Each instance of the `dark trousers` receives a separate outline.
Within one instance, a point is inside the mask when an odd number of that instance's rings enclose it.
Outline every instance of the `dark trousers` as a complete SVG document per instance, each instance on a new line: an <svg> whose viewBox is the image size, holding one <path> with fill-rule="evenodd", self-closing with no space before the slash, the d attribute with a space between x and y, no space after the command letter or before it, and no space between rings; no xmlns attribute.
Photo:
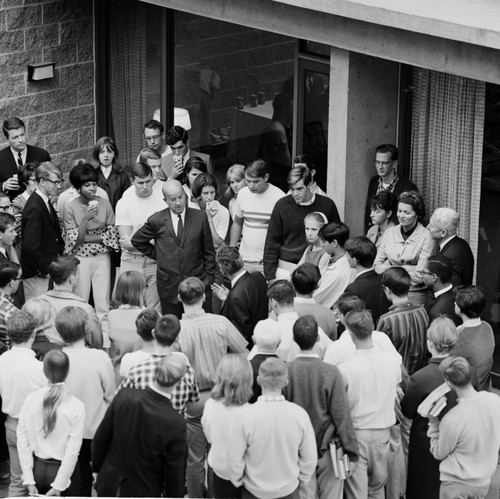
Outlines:
<svg viewBox="0 0 500 499"><path fill-rule="evenodd" d="M212 498L223 499L241 499L242 495L242 487L235 487L231 481L220 478L209 466L208 471L208 497Z"/></svg>
<svg viewBox="0 0 500 499"><path fill-rule="evenodd" d="M91 463L92 458L91 455L92 439L83 439L78 460L79 469L80 473L81 491L80 496L91 497L92 493L92 485L93 479Z"/></svg>
<svg viewBox="0 0 500 499"><path fill-rule="evenodd" d="M34 455L34 463L33 472L35 481L39 494L46 494L51 488L51 484L54 480L62 462L54 459L41 459ZM71 477L71 485L61 494L65 496L81 496L81 488L79 466L77 462L73 473Z"/></svg>

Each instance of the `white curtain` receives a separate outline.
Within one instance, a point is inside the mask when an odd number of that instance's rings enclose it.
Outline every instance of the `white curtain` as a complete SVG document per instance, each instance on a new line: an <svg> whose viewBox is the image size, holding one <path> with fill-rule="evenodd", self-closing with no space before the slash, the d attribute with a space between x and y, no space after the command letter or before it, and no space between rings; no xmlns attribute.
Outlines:
<svg viewBox="0 0 500 499"><path fill-rule="evenodd" d="M485 101L485 86L483 82L419 68L414 68L412 77L413 99L411 150L412 179L424 197L429 216L436 207L450 207L459 212L461 218L459 235L468 241L474 254L477 254L479 223L482 159Z"/></svg>

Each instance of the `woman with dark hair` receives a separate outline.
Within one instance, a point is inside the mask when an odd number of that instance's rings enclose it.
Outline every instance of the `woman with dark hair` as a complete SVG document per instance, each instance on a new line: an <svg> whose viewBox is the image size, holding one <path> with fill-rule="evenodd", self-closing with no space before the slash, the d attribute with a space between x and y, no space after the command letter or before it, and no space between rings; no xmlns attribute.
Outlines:
<svg viewBox="0 0 500 499"><path fill-rule="evenodd" d="M195 178L192 187L192 193L193 197L197 202L201 210L206 212L208 219L213 239L215 249L219 248L226 238L229 226L229 219L230 217L228 209L223 206L219 203L220 196L218 190L218 183L215 177L209 173L202 173Z"/></svg>
<svg viewBox="0 0 500 499"><path fill-rule="evenodd" d="M20 462L23 474L23 482L27 487L30 495L46 494L48 496L55 495L80 496L80 476L77 462L83 435L85 416L85 407L81 401L69 393L65 383L69 370L69 358L62 350L51 350L44 356L43 371L49 382L48 386L28 395L21 410L17 432L17 444Z"/></svg>
<svg viewBox="0 0 500 499"><path fill-rule="evenodd" d="M191 156L185 163L183 175L179 179L183 185L184 190L186 194L188 201L188 207L198 209L199 206L192 192L193 183L197 176L208 172L207 167L205 163L201 158L195 156Z"/></svg>
<svg viewBox="0 0 500 499"><path fill-rule="evenodd" d="M373 225L367 232L366 237L372 241L378 248L381 238L386 230L387 229L395 226L395 223L391 219L397 207L397 201L396 196L391 192L383 191L373 197L370 206L370 218Z"/></svg>
<svg viewBox="0 0 500 499"><path fill-rule="evenodd" d="M408 453L408 468L406 488L406 498L411 499L438 499L440 486L439 461L434 458L430 451L430 440L427 434L429 420L419 415L417 410L419 406L432 391L445 382L439 368L442 361L449 356L457 340L457 331L453 322L449 318L438 317L431 324L427 333L427 348L432 357L428 365L414 373L410 379L404 396L401 401L401 409L404 416L412 420ZM441 418L456 402L456 395L452 390L447 396L448 405L440 415Z"/></svg>
<svg viewBox="0 0 500 499"><path fill-rule="evenodd" d="M411 301L416 304L424 304L426 296L426 290L423 280L423 273L425 265L434 248L434 242L430 236L429 230L423 225L425 218L425 205L421 194L416 191L411 191L400 194L397 214L399 225L387 229L381 239L374 265L375 272L382 274L387 267L403 267L409 274L411 278L411 286L409 296Z"/></svg>
<svg viewBox="0 0 500 499"><path fill-rule="evenodd" d="M93 149L92 156L97 165L96 169L98 176L97 185L107 193L109 200L114 211L117 203L127 188L130 187L130 178L122 168L119 163L117 146L112 138L104 136L100 138L96 143Z"/></svg>
<svg viewBox="0 0 500 499"><path fill-rule="evenodd" d="M111 281L111 274L110 251L118 251L119 247L115 224L114 214L110 202L96 195L98 172L90 165L86 165L80 169L73 169L70 173L70 181L81 195L70 202L66 208L64 222L66 245L66 252L77 256L80 261L80 276L74 292L88 302L92 290L97 315L101 322L109 310L109 300Z"/></svg>

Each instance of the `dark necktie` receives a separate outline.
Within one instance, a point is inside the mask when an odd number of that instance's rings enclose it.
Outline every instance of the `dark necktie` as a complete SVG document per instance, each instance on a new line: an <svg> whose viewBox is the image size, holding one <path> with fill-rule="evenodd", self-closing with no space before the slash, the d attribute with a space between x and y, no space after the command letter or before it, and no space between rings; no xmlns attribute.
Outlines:
<svg viewBox="0 0 500 499"><path fill-rule="evenodd" d="M21 169L23 165L23 161L22 159L21 152L18 152L18 156L17 163L19 169Z"/></svg>
<svg viewBox="0 0 500 499"><path fill-rule="evenodd" d="M177 236L179 242L182 242L183 232L183 223L181 215L179 213L178 217Z"/></svg>

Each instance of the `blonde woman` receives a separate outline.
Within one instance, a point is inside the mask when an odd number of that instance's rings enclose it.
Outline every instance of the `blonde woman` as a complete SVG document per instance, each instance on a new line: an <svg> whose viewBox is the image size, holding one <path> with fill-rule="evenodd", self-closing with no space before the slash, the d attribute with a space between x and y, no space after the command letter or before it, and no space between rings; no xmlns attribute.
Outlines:
<svg viewBox="0 0 500 499"><path fill-rule="evenodd" d="M43 367L44 373L49 381L49 385L29 395L26 399L21 409L17 431L17 445L23 476L23 482L27 487L30 495L45 494L49 496L59 496L63 492L67 495L80 495L79 470L77 464L78 456L82 442L85 416L85 408L82 402L70 394L64 382L69 372L69 358L62 350L52 350L45 355Z"/></svg>
<svg viewBox="0 0 500 499"><path fill-rule="evenodd" d="M229 437L233 425L249 407L248 401L252 395L253 372L250 363L245 357L238 354L228 354L222 358L216 372L216 383L212 390L212 398L206 402L202 419L203 430L208 441L211 445L208 455L209 475L209 489L210 497L225 498L241 498L241 489L234 486L229 479L227 471L227 449L230 444Z"/></svg>

